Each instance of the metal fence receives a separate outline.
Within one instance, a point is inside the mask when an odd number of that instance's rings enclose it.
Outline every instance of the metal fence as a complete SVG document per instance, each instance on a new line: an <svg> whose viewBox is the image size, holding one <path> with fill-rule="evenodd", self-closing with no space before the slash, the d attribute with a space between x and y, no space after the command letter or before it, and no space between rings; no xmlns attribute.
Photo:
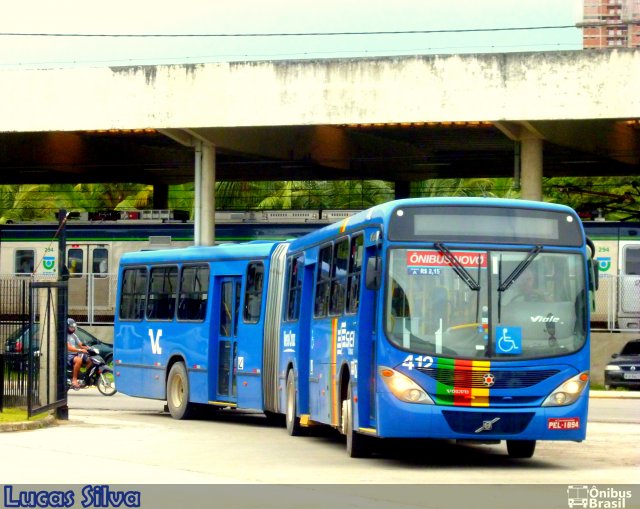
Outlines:
<svg viewBox="0 0 640 509"><path fill-rule="evenodd" d="M117 274L75 274L70 277L68 282L69 308L69 313L77 322L92 325L113 324L116 297L117 281Z"/></svg>
<svg viewBox="0 0 640 509"><path fill-rule="evenodd" d="M90 325L113 325L117 284L117 274L94 274L78 273L70 276L68 282L68 312L78 323ZM15 319L20 326L21 317L26 314L26 303L19 300L18 296L30 282L50 282L55 280L55 276L38 275L30 276L11 274L0 274L0 322L6 322ZM0 337L2 337L2 324L0 323Z"/></svg>
<svg viewBox="0 0 640 509"><path fill-rule="evenodd" d="M595 295L595 311L592 310L591 322L593 330L616 331L640 331L640 276L631 275L621 276L601 275L599 281L599 288Z"/></svg>

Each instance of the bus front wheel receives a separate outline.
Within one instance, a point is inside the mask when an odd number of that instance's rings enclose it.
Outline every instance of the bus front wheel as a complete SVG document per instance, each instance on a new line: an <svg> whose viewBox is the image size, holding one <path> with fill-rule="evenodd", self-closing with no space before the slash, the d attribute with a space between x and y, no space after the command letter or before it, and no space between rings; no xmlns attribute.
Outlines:
<svg viewBox="0 0 640 509"><path fill-rule="evenodd" d="M295 377L294 377L293 369L288 372L286 384L286 428L289 435L294 436L299 436L301 433L301 428L299 419L297 415L296 393L295 386Z"/></svg>
<svg viewBox="0 0 640 509"><path fill-rule="evenodd" d="M169 373L167 381L167 405L171 416L175 419L188 419L191 415L193 411L193 405L189 403L189 382L186 368L183 363L179 362L173 365Z"/></svg>
<svg viewBox="0 0 640 509"><path fill-rule="evenodd" d="M347 454L353 458L360 458L369 456L370 452L369 449L368 438L354 430L353 417L353 402L351 385L350 384L347 393L347 397L342 404L343 431L346 436L346 444Z"/></svg>
<svg viewBox="0 0 640 509"><path fill-rule="evenodd" d="M536 445L536 440L506 440L507 450L509 457L514 458L531 458L534 453Z"/></svg>

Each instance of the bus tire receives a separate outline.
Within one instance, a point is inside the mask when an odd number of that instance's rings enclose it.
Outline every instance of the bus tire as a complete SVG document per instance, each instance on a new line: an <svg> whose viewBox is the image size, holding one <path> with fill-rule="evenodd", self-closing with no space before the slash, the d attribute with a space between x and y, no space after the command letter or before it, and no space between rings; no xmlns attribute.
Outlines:
<svg viewBox="0 0 640 509"><path fill-rule="evenodd" d="M295 378L293 369L290 369L287 376L286 387L286 427L287 431L290 436L301 436L301 430L300 421L297 415L296 390L295 389Z"/></svg>
<svg viewBox="0 0 640 509"><path fill-rule="evenodd" d="M506 440L507 447L507 451L510 458L531 458L534 453L536 445L536 440Z"/></svg>
<svg viewBox="0 0 640 509"><path fill-rule="evenodd" d="M368 457L370 454L370 450L368 440L370 438L363 435L354 430L353 417L353 402L351 385L349 385L347 393L347 399L343 401L343 427L346 438L346 444L347 454L353 458L359 458Z"/></svg>
<svg viewBox="0 0 640 509"><path fill-rule="evenodd" d="M189 403L190 390L189 389L189 381L185 365L181 362L177 362L172 367L169 373L166 390L167 398L167 405L171 416L175 419L189 419L193 412L193 405Z"/></svg>

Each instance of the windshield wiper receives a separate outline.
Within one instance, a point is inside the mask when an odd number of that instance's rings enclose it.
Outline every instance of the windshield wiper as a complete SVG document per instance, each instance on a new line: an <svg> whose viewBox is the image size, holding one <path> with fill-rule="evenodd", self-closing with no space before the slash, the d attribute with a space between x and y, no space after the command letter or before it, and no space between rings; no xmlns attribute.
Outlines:
<svg viewBox="0 0 640 509"><path fill-rule="evenodd" d="M468 272L455 256L443 244L438 242L439 243L434 243L434 247L444 256L451 265L454 271L467 285L472 291L480 291L480 285Z"/></svg>
<svg viewBox="0 0 640 509"><path fill-rule="evenodd" d="M528 252L527 256L522 260L519 264L499 286L497 291L502 292L507 290L531 263L542 249L542 245L538 245Z"/></svg>

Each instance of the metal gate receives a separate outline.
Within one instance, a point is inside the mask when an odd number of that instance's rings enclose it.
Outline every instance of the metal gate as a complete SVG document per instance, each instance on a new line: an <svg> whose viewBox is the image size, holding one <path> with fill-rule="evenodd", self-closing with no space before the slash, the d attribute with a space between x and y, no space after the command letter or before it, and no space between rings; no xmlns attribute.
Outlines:
<svg viewBox="0 0 640 509"><path fill-rule="evenodd" d="M28 357L28 388L27 408L29 417L47 410L67 405L66 370L66 319L65 306L59 303L67 301L68 282L33 282L30 287L29 304L30 313L29 326Z"/></svg>
<svg viewBox="0 0 640 509"><path fill-rule="evenodd" d="M2 296L0 307L0 334L2 338L0 342L0 411L4 408L26 408L29 417L53 408L66 407L66 316L67 282L17 280L0 280L0 289Z"/></svg>

